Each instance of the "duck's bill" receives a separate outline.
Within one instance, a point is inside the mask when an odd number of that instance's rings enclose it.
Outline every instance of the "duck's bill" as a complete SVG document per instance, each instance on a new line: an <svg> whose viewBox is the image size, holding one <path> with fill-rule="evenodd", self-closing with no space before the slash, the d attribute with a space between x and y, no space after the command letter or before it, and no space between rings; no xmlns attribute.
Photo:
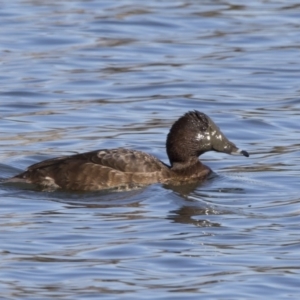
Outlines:
<svg viewBox="0 0 300 300"><path fill-rule="evenodd" d="M237 150L233 150L230 154L235 155L242 155L246 157L249 157L249 153L247 151L239 149L235 149Z"/></svg>

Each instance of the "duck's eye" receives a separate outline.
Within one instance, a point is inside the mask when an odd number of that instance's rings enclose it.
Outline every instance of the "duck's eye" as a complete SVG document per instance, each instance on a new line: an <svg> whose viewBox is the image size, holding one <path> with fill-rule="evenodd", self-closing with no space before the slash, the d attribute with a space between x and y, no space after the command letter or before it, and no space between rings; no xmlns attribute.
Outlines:
<svg viewBox="0 0 300 300"><path fill-rule="evenodd" d="M200 133L199 132L196 136L196 140L198 141L204 138L204 136Z"/></svg>

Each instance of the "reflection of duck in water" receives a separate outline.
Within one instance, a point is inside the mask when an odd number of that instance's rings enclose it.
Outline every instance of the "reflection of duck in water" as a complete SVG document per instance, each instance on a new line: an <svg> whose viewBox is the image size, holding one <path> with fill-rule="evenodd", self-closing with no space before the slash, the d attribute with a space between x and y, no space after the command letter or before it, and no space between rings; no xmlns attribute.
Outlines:
<svg viewBox="0 0 300 300"><path fill-rule="evenodd" d="M167 137L166 147L171 166L165 164L153 156L140 151L120 148L114 149L105 149L69 156L60 157L43 161L29 167L26 171L7 180L9 182L19 182L35 184L42 187L53 189L61 188L67 190L73 190L92 191L110 188L128 188L156 183L172 183L177 184L195 181L200 181L206 178L211 171L210 168L204 165L199 161L198 157L205 152L213 150L219 152L249 156L247 152L239 149L231 142L226 138L214 122L206 114L196 111L192 111L187 113L178 119L173 125Z"/></svg>

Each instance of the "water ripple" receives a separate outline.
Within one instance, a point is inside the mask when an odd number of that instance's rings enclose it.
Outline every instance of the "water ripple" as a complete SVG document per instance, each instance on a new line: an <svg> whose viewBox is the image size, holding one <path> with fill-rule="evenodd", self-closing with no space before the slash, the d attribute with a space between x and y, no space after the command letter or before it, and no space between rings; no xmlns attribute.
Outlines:
<svg viewBox="0 0 300 300"><path fill-rule="evenodd" d="M74 193L58 192L46 193L32 187L8 185L0 182L1 208L1 266L0 285L2 297L9 299L70 299L79 298L130 299L134 298L181 299L217 298L224 299L259 298L263 295L278 299L297 298L299 282L298 250L299 246L299 144L297 140L299 133L299 4L292 0L275 2L255 0L250 3L177 1L77 1L17 1L4 3L0 13L1 90L0 121L0 181L16 174L31 164L47 158L102 148L127 147L149 152L167 163L165 140L171 124L187 110L197 109L209 114L231 140L251 154L249 159L210 152L201 159L215 171L214 175L204 183L177 187L157 184L142 189L125 192Z"/></svg>

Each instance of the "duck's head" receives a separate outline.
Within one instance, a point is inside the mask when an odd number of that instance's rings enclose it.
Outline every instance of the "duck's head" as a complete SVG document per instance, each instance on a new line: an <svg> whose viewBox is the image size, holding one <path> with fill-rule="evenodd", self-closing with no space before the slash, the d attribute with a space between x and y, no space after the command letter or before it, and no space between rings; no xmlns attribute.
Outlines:
<svg viewBox="0 0 300 300"><path fill-rule="evenodd" d="M237 148L235 144L229 141L216 124L204 113L197 111L191 111L179 118L173 125L168 135L166 144L167 152L171 165L178 163L188 163L192 159L199 156L204 153L212 150L229 154L249 156L247 151Z"/></svg>

